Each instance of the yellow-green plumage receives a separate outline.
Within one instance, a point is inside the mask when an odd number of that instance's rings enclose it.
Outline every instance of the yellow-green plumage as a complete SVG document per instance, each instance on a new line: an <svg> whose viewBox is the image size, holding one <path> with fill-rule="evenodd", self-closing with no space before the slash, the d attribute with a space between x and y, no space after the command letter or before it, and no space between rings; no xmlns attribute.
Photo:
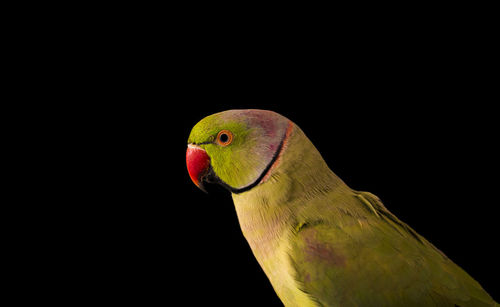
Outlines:
<svg viewBox="0 0 500 307"><path fill-rule="evenodd" d="M290 123L285 142L278 158L263 181L248 191L232 195L242 231L259 263L270 280L277 294L286 306L493 306L497 305L477 282L430 243L389 212L378 198L371 193L352 190L328 168L320 154L298 126Z"/></svg>

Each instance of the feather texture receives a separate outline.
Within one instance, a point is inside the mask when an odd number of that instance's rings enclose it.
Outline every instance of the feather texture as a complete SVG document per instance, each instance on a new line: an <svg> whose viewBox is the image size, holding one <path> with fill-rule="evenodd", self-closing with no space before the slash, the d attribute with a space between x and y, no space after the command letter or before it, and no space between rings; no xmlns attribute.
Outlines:
<svg viewBox="0 0 500 307"><path fill-rule="evenodd" d="M418 233L391 213L374 194L352 190L330 170L318 151L298 126L277 113L260 110L231 110L206 117L193 128L188 142L206 150L210 158L211 173L217 181L231 191L241 229L259 263L270 280L277 294L286 306L499 306L476 281ZM231 144L222 146L215 140L221 130L229 130L234 137Z"/></svg>
<svg viewBox="0 0 500 307"><path fill-rule="evenodd" d="M314 146L298 127L294 127L278 165L272 169L269 180L242 194L232 194L242 230L255 256L270 280L278 295L286 306L492 306L496 304L477 282L424 238L388 211L379 199L371 193L352 190L330 170Z"/></svg>

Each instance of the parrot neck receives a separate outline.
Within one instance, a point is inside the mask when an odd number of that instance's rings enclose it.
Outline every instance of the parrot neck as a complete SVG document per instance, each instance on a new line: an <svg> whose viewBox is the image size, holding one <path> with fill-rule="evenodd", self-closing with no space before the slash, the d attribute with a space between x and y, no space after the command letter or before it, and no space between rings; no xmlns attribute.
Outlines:
<svg viewBox="0 0 500 307"><path fill-rule="evenodd" d="M285 141L279 157L262 181L250 190L239 194L232 194L233 199L242 231L258 260L260 255L264 257L271 254L276 248L280 241L284 230L293 228L297 222L297 214L307 200L324 197L332 193L340 193L349 189L345 183L330 170L318 151L298 126L293 125Z"/></svg>

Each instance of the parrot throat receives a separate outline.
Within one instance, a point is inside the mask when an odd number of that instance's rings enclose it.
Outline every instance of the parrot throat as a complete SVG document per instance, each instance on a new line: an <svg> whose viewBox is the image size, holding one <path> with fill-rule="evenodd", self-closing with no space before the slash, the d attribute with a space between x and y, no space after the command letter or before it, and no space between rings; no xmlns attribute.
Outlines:
<svg viewBox="0 0 500 307"><path fill-rule="evenodd" d="M240 188L235 188L231 186L226 183L215 174L211 165L206 175L203 180L209 183L215 183L221 185L232 193L239 194L250 190L259 184L267 179L271 170L275 165L277 163L286 142L291 133L293 126L293 124L290 120L287 129L278 147L271 160L261 174L255 181L248 185L244 187Z"/></svg>

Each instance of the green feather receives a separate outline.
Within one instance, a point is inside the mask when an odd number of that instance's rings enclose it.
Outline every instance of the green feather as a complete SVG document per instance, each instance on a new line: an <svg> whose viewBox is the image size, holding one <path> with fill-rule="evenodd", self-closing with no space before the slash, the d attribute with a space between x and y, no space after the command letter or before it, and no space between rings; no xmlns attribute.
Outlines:
<svg viewBox="0 0 500 307"><path fill-rule="evenodd" d="M318 151L298 126L294 125L292 130L283 137L283 148L278 158L263 181L248 191L238 194L232 194L241 228L256 258L271 282L277 294L286 306L498 306L476 281L429 242L387 210L380 200L371 193L352 190L330 170ZM203 145L211 158L211 162L218 175L231 184L243 185L256 176L254 170L269 162L270 157L257 154L253 148L268 138L259 135L262 131L255 123L245 119L249 111L230 111L227 116L219 114L195 126L189 140L194 143L210 140L221 128L231 127L241 139L229 151L212 144ZM273 120L289 123L286 119L272 115ZM257 118L260 113L254 111L251 115ZM284 125L279 125L281 138Z"/></svg>
<svg viewBox="0 0 500 307"><path fill-rule="evenodd" d="M241 195L232 195L243 232L259 262L268 276L277 293L286 306L494 306L495 303L477 282L430 243L387 210L379 199L371 193L353 191L329 169L319 153L299 128L295 126L279 166L275 168L268 181Z"/></svg>

